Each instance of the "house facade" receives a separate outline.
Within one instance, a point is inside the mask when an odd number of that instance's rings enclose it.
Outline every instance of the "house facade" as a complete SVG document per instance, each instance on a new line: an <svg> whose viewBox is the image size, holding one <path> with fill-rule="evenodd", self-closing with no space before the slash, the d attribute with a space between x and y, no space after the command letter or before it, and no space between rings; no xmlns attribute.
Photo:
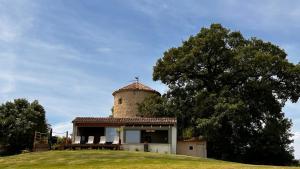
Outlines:
<svg viewBox="0 0 300 169"><path fill-rule="evenodd" d="M117 90L112 94L114 97L114 104L112 117L76 117L73 121L73 136L72 141L75 142L75 137L79 135L81 139L80 143L85 144L88 140L89 135L94 137L93 143L95 144L99 143L101 136L105 136L107 144L111 144L117 136L122 149L133 151L144 151L176 154L177 138L177 122L176 118L146 118L138 116L138 103L140 103L147 97L154 95L158 95L160 93L138 82L134 82L134 83Z"/></svg>
<svg viewBox="0 0 300 169"><path fill-rule="evenodd" d="M93 137L92 144L96 145L102 142L100 138L105 136L105 144L114 144L116 138L118 138L118 144L122 149L132 151L145 151L163 153L177 154L201 157L206 158L206 142L202 137L187 139L189 140L177 140L177 122L176 118L165 117L163 118L150 118L140 117L138 113L138 103L140 103L146 98L152 95L160 95L160 93L138 82L135 82L113 92L114 100L113 112L111 117L76 117L73 121L73 129L72 142L78 144L75 138L81 137L80 144L88 144L90 135Z"/></svg>

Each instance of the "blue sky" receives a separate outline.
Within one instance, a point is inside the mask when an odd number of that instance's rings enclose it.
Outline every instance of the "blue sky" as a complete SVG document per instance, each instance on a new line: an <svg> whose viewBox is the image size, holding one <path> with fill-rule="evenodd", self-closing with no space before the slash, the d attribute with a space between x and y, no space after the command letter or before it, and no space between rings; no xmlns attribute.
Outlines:
<svg viewBox="0 0 300 169"><path fill-rule="evenodd" d="M0 0L0 103L17 98L27 98L31 101L37 99L46 108L48 121L53 127L55 132L71 131L71 120L77 116L108 116L113 103L111 92L131 82L135 76L139 76L142 82L161 92L166 91L166 87L159 82L152 82L152 68L158 58L162 57L164 51L172 47L179 46L183 40L199 32L201 27L208 26L212 23L219 23L233 30L239 30L247 37L255 36L279 45L288 53L288 59L292 62L296 63L300 62L300 1L258 0L241 1L235 0L201 0L192 0L182 1L168 0L164 1L156 0L119 0L101 1L91 0L87 1L69 0L34 0ZM292 130L295 135L295 156L300 159L300 103L295 104L287 103L284 109L286 115L293 120L294 125Z"/></svg>

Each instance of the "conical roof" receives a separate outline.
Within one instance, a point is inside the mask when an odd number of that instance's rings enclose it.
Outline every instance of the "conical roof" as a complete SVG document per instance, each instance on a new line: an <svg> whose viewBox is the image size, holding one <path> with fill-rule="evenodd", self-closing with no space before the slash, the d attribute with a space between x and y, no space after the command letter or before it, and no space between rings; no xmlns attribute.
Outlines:
<svg viewBox="0 0 300 169"><path fill-rule="evenodd" d="M138 82L133 82L135 83L132 83L115 91L111 94L114 95L119 92L124 91L136 91L138 90L151 92L155 93L160 94L159 92L145 85Z"/></svg>

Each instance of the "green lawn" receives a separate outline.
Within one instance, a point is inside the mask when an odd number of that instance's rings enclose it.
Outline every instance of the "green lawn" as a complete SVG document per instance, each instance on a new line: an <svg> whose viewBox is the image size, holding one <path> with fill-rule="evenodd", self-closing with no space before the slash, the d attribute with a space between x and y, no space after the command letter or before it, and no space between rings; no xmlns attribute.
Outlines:
<svg viewBox="0 0 300 169"><path fill-rule="evenodd" d="M298 167L285 167L263 166L248 165L215 160L198 158L178 155L168 155L152 153L117 151L95 150L78 150L74 151L58 151L40 152L23 154L5 157L0 157L0 168L24 168L28 169L37 168L51 168L55 169L64 168L76 169L81 168L87 168L89 169L98 168L113 169L111 168L124 169L173 169L243 169L270 169L268 168L281 169L285 168L290 169Z"/></svg>

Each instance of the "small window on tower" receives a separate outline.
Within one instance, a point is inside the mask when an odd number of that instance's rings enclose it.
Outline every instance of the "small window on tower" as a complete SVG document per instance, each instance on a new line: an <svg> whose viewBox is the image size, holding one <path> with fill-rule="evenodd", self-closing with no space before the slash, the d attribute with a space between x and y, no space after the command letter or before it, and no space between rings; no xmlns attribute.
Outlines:
<svg viewBox="0 0 300 169"><path fill-rule="evenodd" d="M118 100L118 104L122 104L122 98L119 98Z"/></svg>

